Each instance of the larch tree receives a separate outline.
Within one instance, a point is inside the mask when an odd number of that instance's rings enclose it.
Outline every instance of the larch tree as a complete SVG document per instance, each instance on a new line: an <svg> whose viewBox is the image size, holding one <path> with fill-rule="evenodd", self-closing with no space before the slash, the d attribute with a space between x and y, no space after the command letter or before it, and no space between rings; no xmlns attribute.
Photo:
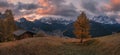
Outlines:
<svg viewBox="0 0 120 55"><path fill-rule="evenodd" d="M80 43L83 43L83 40L89 38L90 38L89 31L90 33L89 29L90 31L90 26L89 21L85 13L83 11L80 16L77 17L79 18L75 21L74 26L74 33L77 38L80 39Z"/></svg>
<svg viewBox="0 0 120 55"><path fill-rule="evenodd" d="M1 42L12 40L14 40L14 37L12 33L16 30L17 30L17 27L15 23L13 15L11 10L6 10L4 14L2 15L4 15L3 19L0 19L0 37L1 41L0 39Z"/></svg>
<svg viewBox="0 0 120 55"><path fill-rule="evenodd" d="M14 20L14 17L11 10L10 11L9 9L5 11L5 16L6 16L5 20L6 18L5 22L6 26L4 27L6 28L5 31L7 35L6 34L7 40L12 40L14 37L12 33L16 30L17 30L17 27Z"/></svg>

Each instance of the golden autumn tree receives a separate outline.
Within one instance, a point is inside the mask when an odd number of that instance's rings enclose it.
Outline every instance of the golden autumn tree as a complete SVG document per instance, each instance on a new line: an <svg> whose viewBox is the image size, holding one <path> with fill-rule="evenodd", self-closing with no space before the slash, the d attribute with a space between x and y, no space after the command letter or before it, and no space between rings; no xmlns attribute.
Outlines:
<svg viewBox="0 0 120 55"><path fill-rule="evenodd" d="M86 15L83 11L79 17L78 15L78 19L75 21L74 26L74 33L77 38L80 39L80 43L83 43L83 40L89 38L90 38L89 32L90 28L89 20L88 20Z"/></svg>
<svg viewBox="0 0 120 55"><path fill-rule="evenodd" d="M9 9L8 8L5 12L5 29L6 27L5 32L6 32L5 35L7 39L8 40L12 40L14 36L13 35L12 33L17 29L17 27L14 20L14 17L11 10Z"/></svg>
<svg viewBox="0 0 120 55"><path fill-rule="evenodd" d="M14 37L12 33L16 30L17 30L17 27L15 23L13 15L11 10L7 9L3 15L5 16L1 19L0 20L0 41L2 42L12 40L14 39Z"/></svg>

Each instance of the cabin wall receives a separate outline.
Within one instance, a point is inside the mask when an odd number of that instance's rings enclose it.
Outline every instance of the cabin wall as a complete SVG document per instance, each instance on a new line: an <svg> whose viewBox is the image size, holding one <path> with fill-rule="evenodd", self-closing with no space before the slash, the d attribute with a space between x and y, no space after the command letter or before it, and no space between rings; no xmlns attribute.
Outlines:
<svg viewBox="0 0 120 55"><path fill-rule="evenodd" d="M28 38L33 37L33 34L29 33L24 33L24 34L20 36L16 36L14 37L18 40Z"/></svg>
<svg viewBox="0 0 120 55"><path fill-rule="evenodd" d="M22 35L20 39L29 38L29 37L33 37L33 35L28 33L26 33Z"/></svg>

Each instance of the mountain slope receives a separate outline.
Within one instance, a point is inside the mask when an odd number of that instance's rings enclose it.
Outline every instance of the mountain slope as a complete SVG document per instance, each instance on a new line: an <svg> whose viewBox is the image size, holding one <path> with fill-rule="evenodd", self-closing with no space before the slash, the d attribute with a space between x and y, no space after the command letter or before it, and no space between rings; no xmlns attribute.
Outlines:
<svg viewBox="0 0 120 55"><path fill-rule="evenodd" d="M24 18L22 18L18 21L20 22L16 22L18 26L24 28L24 29L33 31L38 32L40 30L44 31L44 32L52 34L53 33L56 31L60 31L62 35L71 37L75 37L73 33L73 29L74 29L73 25L74 21L61 17L42 17L41 19L33 21L34 22L28 21ZM119 32L120 30L120 24L116 23L118 22L113 19L106 16L99 16L101 17L97 17L92 20L90 20L90 24L91 28L90 33L92 36L93 37L103 36L107 35L111 35L113 33ZM58 33L57 35L59 35ZM100 23L101 22L103 23Z"/></svg>
<svg viewBox="0 0 120 55"><path fill-rule="evenodd" d="M74 42L78 42L78 39L71 38L67 38L53 37L47 37L31 38L18 41L11 42L1 43L0 44L0 55L17 55L15 54L20 55L120 55L120 34L115 34L113 35L107 36L96 38L94 39L97 40L97 41L87 46L85 45L86 46L81 46L77 44L72 43Z"/></svg>
<svg viewBox="0 0 120 55"><path fill-rule="evenodd" d="M113 33L116 33L120 31L120 24L104 24L93 21L90 21L90 33L92 37L97 37L101 36L110 35ZM73 37L74 36L73 31L74 30L73 23L72 23L68 25L67 24L67 29L64 33L65 36Z"/></svg>
<svg viewBox="0 0 120 55"><path fill-rule="evenodd" d="M43 23L50 24L55 23L62 24L66 25L73 22L73 20L63 17L53 16L49 16L51 17L43 17L38 20L33 21L35 22L38 21Z"/></svg>
<svg viewBox="0 0 120 55"><path fill-rule="evenodd" d="M118 23L115 19L115 18L110 17L103 15L99 15L101 16L94 16L91 20L99 23L108 24L118 24Z"/></svg>

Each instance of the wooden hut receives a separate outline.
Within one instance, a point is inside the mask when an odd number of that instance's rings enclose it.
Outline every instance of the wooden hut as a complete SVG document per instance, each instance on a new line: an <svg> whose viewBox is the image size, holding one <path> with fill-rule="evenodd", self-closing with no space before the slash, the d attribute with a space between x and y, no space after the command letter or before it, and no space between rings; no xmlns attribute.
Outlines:
<svg viewBox="0 0 120 55"><path fill-rule="evenodd" d="M30 31L24 30L18 30L14 32L13 32L15 39L19 40L22 39L33 37L34 34L35 36L35 33Z"/></svg>

